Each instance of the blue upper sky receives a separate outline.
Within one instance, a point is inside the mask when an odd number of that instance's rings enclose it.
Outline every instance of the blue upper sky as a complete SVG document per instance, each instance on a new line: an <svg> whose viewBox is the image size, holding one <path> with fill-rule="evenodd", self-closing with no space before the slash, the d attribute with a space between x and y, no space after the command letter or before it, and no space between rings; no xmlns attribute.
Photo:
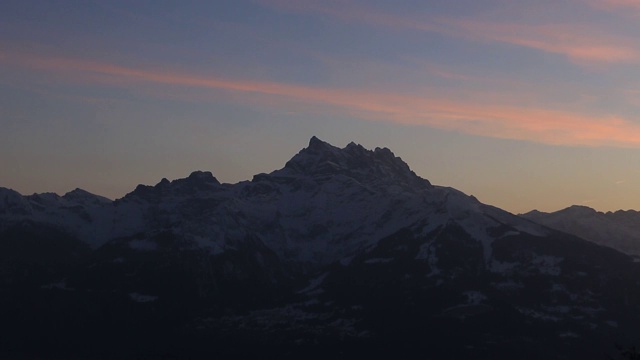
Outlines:
<svg viewBox="0 0 640 360"><path fill-rule="evenodd" d="M196 169L209 170L222 182L235 182L279 168L314 136L341 147L352 141L368 147L389 147L419 174L436 184L451 186L510 211L553 210L579 203L601 210L640 208L640 31L637 25L640 3L635 0L497 1L321 1L297 0L213 1L4 1L0 3L0 185L26 193L49 191L63 193L78 187L113 198L121 197L139 183L156 184L162 177L179 178Z"/></svg>

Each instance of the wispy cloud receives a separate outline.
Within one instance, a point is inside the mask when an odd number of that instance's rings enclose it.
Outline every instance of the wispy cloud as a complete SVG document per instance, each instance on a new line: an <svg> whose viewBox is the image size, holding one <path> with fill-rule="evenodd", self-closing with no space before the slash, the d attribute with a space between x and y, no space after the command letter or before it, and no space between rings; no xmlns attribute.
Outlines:
<svg viewBox="0 0 640 360"><path fill-rule="evenodd" d="M25 67L51 74L70 80L87 82L100 85L134 88L151 84L173 86L184 88L217 89L237 94L269 96L272 104L288 110L292 102L326 106L367 120L386 121L410 125L420 125L453 130L475 135L533 141L551 144L568 145L640 147L640 126L626 119L614 116L597 116L567 111L521 106L505 103L493 105L467 97L456 99L353 88L315 87L275 82L242 80L163 70L127 67L113 64L69 58L55 58L21 55L7 56L3 61L7 65Z"/></svg>
<svg viewBox="0 0 640 360"><path fill-rule="evenodd" d="M620 10L631 10L640 11L640 1L636 0L586 0L592 7L611 11Z"/></svg>
<svg viewBox="0 0 640 360"><path fill-rule="evenodd" d="M441 33L445 35L477 41L490 41L510 44L550 53L562 55L575 62L582 63L626 63L640 60L640 50L632 39L608 33L604 30L590 25L552 24L530 24L473 20L413 15L401 15L389 13L345 1L318 2L303 0L260 0L264 5L295 12L312 13L329 16L346 21L355 21L373 26ZM640 2L628 0L605 0L612 4L636 6L640 9Z"/></svg>
<svg viewBox="0 0 640 360"><path fill-rule="evenodd" d="M473 21L455 21L459 29L464 29L469 36L484 39L517 45L550 53L561 54L575 62L595 62L608 63L631 62L640 59L640 50L636 48L631 40L620 37L605 35L601 32L586 26L576 25L563 25L551 24L537 25L481 22Z"/></svg>
<svg viewBox="0 0 640 360"><path fill-rule="evenodd" d="M442 24L428 22L384 12L374 10L373 8L359 5L352 1L338 0L325 1L301 0L257 0L261 5L299 13L313 13L333 17L345 21L355 21L372 25L378 25L396 28L402 28L417 29L425 31L442 31Z"/></svg>

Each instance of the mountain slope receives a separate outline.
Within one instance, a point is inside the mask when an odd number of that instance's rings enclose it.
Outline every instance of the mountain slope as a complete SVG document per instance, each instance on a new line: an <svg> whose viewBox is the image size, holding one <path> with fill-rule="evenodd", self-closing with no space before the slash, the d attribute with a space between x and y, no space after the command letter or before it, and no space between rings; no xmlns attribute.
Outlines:
<svg viewBox="0 0 640 360"><path fill-rule="evenodd" d="M4 281L0 288L1 352L23 356L101 358L249 356L273 357L328 356L409 356L418 352L430 358L499 358L584 358L595 353L611 354L615 343L628 344L640 338L637 325L640 320L640 265L628 256L484 204L452 188L436 186L412 172L406 164L387 149L368 150L352 143L341 149L314 138L281 169L235 184L220 184L210 172L194 172L188 178L143 186L113 202L78 191L69 196L37 195L23 197L7 189L0 193L0 243L9 253L65 243L38 272L29 267L40 261L35 254L2 272Z"/></svg>
<svg viewBox="0 0 640 360"><path fill-rule="evenodd" d="M106 198L92 194L81 189L76 189L62 196L52 193L35 194L28 196L22 196L13 190L0 187L0 231L4 231L7 227L26 222L36 223L54 227L79 238L92 248L96 248L105 243L109 237L109 229L113 220L112 201Z"/></svg>
<svg viewBox="0 0 640 360"><path fill-rule="evenodd" d="M617 250L631 255L640 256L640 212L632 210L625 211L621 210L614 212L599 212L586 206L572 206L565 209L551 213L532 211L521 216L549 227L572 234L602 245L611 247Z"/></svg>

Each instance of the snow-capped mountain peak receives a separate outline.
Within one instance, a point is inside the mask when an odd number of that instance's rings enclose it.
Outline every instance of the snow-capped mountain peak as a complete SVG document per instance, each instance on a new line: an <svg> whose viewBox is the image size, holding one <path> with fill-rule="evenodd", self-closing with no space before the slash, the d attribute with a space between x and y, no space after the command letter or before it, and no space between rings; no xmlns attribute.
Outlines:
<svg viewBox="0 0 640 360"><path fill-rule="evenodd" d="M288 162L283 169L273 172L272 175L283 176L311 176L316 178L329 177L341 175L351 178L363 184L379 188L392 185L399 186L406 190L420 191L432 187L428 181L416 175L402 159L395 156L388 148L377 148L373 150L367 150L363 146L352 142L342 149L331 145L314 136L310 139L308 147L303 149Z"/></svg>
<svg viewBox="0 0 640 360"><path fill-rule="evenodd" d="M295 155L284 167L269 174L257 174L253 180L234 184L221 184L209 171L195 171L185 178L171 181L163 179L154 186L138 185L134 191L114 202L77 189L60 197L55 194L40 194L22 198L29 200L27 206L38 206L37 219L50 224L57 224L97 247L112 238L125 238L165 231L183 239L184 246L199 247L218 254L228 247L234 248L251 239L257 239L287 262L301 262L313 267L333 262L371 245L398 230L409 227L418 232L430 231L455 223L483 245L486 265L491 261L492 230L508 222L513 229L539 235L540 231L503 211L483 205L474 198L453 189L431 185L428 181L416 175L403 160L386 148L367 149L353 142L341 149L312 136L308 146ZM12 196L14 202L21 198Z"/></svg>
<svg viewBox="0 0 640 360"><path fill-rule="evenodd" d="M471 358L488 344L497 344L489 358L501 358L503 345L520 336L512 349L528 344L537 349L565 343L565 336L577 338L569 353L611 332L610 326L637 334L640 294L637 278L638 266L632 258L487 205L455 189L433 185L410 170L408 165L386 148L367 149L353 142L340 149L315 138L281 169L235 184L220 184L210 172L197 171L184 178L171 181L165 178L153 186L140 185L125 197L113 202L78 189L61 196L52 193L27 196L0 187L0 246L7 265L20 253L26 260L15 269L0 266L0 284L26 279L46 260L56 268L50 275L45 273L35 284L32 298L17 296L4 306L3 320L28 298L24 313L14 316L10 327L22 326L24 319L33 319L24 333L30 335L43 319L51 319L49 329L59 330L62 319L90 318L95 327L112 335L129 326L107 324L132 324L132 334L153 334L144 349L157 349L159 334L168 334L169 344L178 332L190 338L175 349L190 348L192 335L204 340L202 348L217 350L229 337L213 348L209 342L223 334L267 335L259 343L310 341L317 345L322 336L354 336L373 345L394 336L404 345L407 333L395 334L400 329L423 329L413 335L420 347L444 326L448 332L463 333L472 346L468 357L446 352L447 357ZM83 341L85 329L72 320L64 337ZM633 223L635 212L609 214ZM575 207L566 212L594 214L591 209ZM597 213L581 222L593 224L603 213ZM61 253L69 259L68 265L58 266ZM532 343L532 334L546 340ZM114 305L117 311L101 312L93 309L111 309ZM171 323L166 332L157 325ZM457 337L451 348L463 345ZM129 319L140 310L143 317ZM526 329L514 337L514 329ZM159 319L149 323L147 315ZM166 319L186 319L177 323Z"/></svg>

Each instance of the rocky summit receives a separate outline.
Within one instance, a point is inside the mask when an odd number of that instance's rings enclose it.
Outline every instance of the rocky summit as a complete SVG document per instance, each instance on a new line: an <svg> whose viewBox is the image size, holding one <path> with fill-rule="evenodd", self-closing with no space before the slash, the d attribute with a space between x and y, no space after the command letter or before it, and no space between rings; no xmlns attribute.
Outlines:
<svg viewBox="0 0 640 360"><path fill-rule="evenodd" d="M485 204L452 188L437 186L420 177L387 148L368 150L354 142L341 149L315 138L280 169L237 184L222 184L209 172L196 171L183 180L161 180L156 186L141 186L115 202L79 189L62 196L46 194L23 195L0 187L0 330L0 356L7 358L197 358L252 356L271 358L383 356L441 359L458 358L579 359L616 357L616 346L630 347L640 340L640 263L618 251L548 227Z"/></svg>

